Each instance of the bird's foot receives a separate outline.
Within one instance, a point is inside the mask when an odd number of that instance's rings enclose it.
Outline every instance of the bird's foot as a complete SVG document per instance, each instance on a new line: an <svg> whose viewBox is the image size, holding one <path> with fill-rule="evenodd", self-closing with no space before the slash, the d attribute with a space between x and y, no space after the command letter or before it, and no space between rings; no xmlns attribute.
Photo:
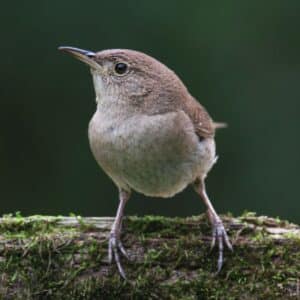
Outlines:
<svg viewBox="0 0 300 300"><path fill-rule="evenodd" d="M124 271L120 262L120 257L119 253L120 253L128 259L130 259L129 258L121 242L119 235L114 232L111 232L110 235L109 240L109 244L108 255L109 263L112 263L113 259L115 261L119 271L120 275L125 279L126 279L126 276Z"/></svg>
<svg viewBox="0 0 300 300"><path fill-rule="evenodd" d="M217 219L214 223L213 221L212 224L213 228L212 235L211 249L213 249L217 241L218 245L219 255L218 259L217 270L217 274L220 272L223 264L223 256L224 242L228 249L232 250L233 252L233 248L231 244L223 224L221 220Z"/></svg>

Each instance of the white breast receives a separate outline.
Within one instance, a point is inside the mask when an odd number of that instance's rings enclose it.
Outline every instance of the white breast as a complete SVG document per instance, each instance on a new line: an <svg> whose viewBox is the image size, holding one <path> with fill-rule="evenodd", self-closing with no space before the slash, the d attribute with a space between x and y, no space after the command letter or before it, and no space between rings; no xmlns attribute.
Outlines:
<svg viewBox="0 0 300 300"><path fill-rule="evenodd" d="M89 138L92 151L98 163L119 187L126 189L131 189L149 196L170 197L184 189L187 185L193 182L197 177L205 175L213 165L215 158L215 144L213 139L206 139L200 142L194 131L192 123L184 112L174 112L162 115L147 116L143 115L137 115L127 118L122 117L122 112L104 112L98 109L90 122L89 131Z"/></svg>

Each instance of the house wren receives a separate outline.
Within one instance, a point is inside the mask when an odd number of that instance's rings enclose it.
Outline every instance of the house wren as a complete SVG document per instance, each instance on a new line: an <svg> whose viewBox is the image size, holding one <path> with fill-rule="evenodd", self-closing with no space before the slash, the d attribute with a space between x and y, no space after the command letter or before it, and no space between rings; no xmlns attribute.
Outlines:
<svg viewBox="0 0 300 300"><path fill-rule="evenodd" d="M97 109L89 124L88 136L92 152L97 162L118 187L119 191L119 205L109 238L109 262L115 261L121 275L125 278L125 274L120 262L120 254L128 257L120 239L124 209L132 190L148 196L163 197L171 197L183 190L188 184L193 184L196 191L206 205L209 219L212 225L212 248L217 241L219 251L218 264L218 273L223 265L223 243L232 250L230 242L221 220L212 205L207 195L205 187L205 177L216 161L214 134L216 129L223 124L213 122L206 110L190 94L185 86L175 73L155 59L143 53L131 50L120 49L108 50L97 52L88 51L72 47L60 47L59 49L82 61L90 67L93 79L96 96Z"/></svg>

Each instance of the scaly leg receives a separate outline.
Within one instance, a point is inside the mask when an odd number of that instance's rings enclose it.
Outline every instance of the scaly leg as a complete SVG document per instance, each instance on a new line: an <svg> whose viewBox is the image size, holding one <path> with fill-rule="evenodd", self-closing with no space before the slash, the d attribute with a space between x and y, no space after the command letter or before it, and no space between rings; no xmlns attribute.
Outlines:
<svg viewBox="0 0 300 300"><path fill-rule="evenodd" d="M212 233L212 240L211 247L212 249L215 245L217 240L219 251L218 264L217 273L219 273L222 267L223 263L223 242L225 242L225 245L232 251L234 250L233 249L221 219L220 218L216 212L210 201L206 192L204 180L204 178L201 179L197 179L194 184L196 192L198 193L204 202L207 208L207 211L210 222L211 223L213 228Z"/></svg>
<svg viewBox="0 0 300 300"><path fill-rule="evenodd" d="M122 220L125 206L130 197L130 193L120 189L119 192L119 204L116 216L113 224L111 230L109 238L109 244L108 255L109 261L111 264L114 259L116 263L120 274L126 280L126 276L124 271L121 265L120 261L119 250L128 260L128 256L121 242L120 238L122 226Z"/></svg>

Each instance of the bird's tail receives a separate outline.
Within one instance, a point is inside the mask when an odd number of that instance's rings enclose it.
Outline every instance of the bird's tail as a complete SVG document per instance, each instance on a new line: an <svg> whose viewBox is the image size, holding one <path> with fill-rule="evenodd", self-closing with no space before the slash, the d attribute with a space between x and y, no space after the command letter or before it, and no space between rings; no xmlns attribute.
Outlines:
<svg viewBox="0 0 300 300"><path fill-rule="evenodd" d="M213 122L213 125L215 129L220 129L229 127L228 126L228 124L223 122Z"/></svg>

